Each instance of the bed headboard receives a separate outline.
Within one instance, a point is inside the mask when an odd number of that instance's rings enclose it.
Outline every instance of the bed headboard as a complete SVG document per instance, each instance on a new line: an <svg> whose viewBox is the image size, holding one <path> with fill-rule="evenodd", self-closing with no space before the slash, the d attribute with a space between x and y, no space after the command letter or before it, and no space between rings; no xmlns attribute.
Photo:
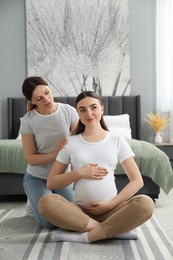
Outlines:
<svg viewBox="0 0 173 260"><path fill-rule="evenodd" d="M132 131L132 138L135 139L141 139L141 117L140 96L138 95L136 96L104 96L102 97L102 101L104 105L104 114L107 115L112 115L129 114L130 118L130 124ZM22 98L16 98L8 97L7 101L8 109L8 137L9 139L13 139L17 138L20 124L20 119L26 112L26 102L25 98L21 97ZM67 103L75 107L75 101L76 97L55 97L55 101L63 103Z"/></svg>

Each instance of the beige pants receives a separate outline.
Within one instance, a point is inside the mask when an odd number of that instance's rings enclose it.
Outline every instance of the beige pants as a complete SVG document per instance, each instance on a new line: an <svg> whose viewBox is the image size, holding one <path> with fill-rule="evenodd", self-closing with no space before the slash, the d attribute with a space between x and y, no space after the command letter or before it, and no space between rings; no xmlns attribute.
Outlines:
<svg viewBox="0 0 173 260"><path fill-rule="evenodd" d="M42 197L39 202L39 209L41 214L50 222L56 226L63 229L83 232L86 231L86 227L90 217L100 222L107 235L108 239L114 236L131 230L137 227L149 219L152 215L154 208L154 202L150 197L145 195L141 195L135 196L111 210L106 213L99 215L90 215L82 210L79 206L73 203L68 201L63 197L59 195L53 194L49 194Z"/></svg>

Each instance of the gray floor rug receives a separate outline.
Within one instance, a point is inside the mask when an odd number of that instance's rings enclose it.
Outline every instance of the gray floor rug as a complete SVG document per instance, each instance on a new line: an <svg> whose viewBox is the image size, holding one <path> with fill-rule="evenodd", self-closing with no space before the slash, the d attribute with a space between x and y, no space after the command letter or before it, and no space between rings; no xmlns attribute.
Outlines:
<svg viewBox="0 0 173 260"><path fill-rule="evenodd" d="M50 237L53 231L38 228L33 218L26 216L25 203L1 203L0 208L0 260L99 260L103 259L110 260L122 259L135 260L139 259L146 260L156 259L159 260L173 260L173 245L172 243L163 230L155 216L154 216L137 230L139 238L138 240L116 240L114 239L106 240L91 244L86 244L63 242L56 243L51 241Z"/></svg>

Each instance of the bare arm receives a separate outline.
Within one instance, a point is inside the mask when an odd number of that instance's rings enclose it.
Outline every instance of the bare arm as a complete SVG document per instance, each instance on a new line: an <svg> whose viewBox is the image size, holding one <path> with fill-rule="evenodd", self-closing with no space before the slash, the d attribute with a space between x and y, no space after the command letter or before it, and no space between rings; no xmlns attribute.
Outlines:
<svg viewBox="0 0 173 260"><path fill-rule="evenodd" d="M101 179L108 174L108 172L106 168L100 167L96 164L87 164L73 170L69 172L65 172L67 168L68 165L62 163L58 161L55 161L53 166L48 176L47 183L47 185L48 189L52 190L53 189L58 189L63 188L68 185L75 182L76 181L81 178L90 179Z"/></svg>
<svg viewBox="0 0 173 260"><path fill-rule="evenodd" d="M131 158L128 159L122 162L122 166L129 180L129 182L119 193L119 194L112 199L111 202L113 206L116 206L122 202L125 201L134 195L138 190L142 188L144 184L143 181L141 174L137 165L136 164L136 163L132 156Z"/></svg>
<svg viewBox="0 0 173 260"><path fill-rule="evenodd" d="M41 154L37 153L36 145L35 143L35 139L33 135L22 134L22 143L25 156L25 157L27 161L30 165L45 165L55 160L56 156L60 149L64 148L63 147L67 142L65 138L58 142L55 148L52 152L45 154Z"/></svg>

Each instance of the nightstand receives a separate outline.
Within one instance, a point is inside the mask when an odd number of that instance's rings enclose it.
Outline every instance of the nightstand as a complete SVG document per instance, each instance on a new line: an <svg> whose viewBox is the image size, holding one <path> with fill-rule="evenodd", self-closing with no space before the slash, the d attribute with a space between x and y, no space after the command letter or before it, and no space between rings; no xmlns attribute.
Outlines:
<svg viewBox="0 0 173 260"><path fill-rule="evenodd" d="M172 168L173 170L173 143L165 143L155 144L157 143L153 144L156 146L161 150L166 153L167 156L169 157Z"/></svg>

